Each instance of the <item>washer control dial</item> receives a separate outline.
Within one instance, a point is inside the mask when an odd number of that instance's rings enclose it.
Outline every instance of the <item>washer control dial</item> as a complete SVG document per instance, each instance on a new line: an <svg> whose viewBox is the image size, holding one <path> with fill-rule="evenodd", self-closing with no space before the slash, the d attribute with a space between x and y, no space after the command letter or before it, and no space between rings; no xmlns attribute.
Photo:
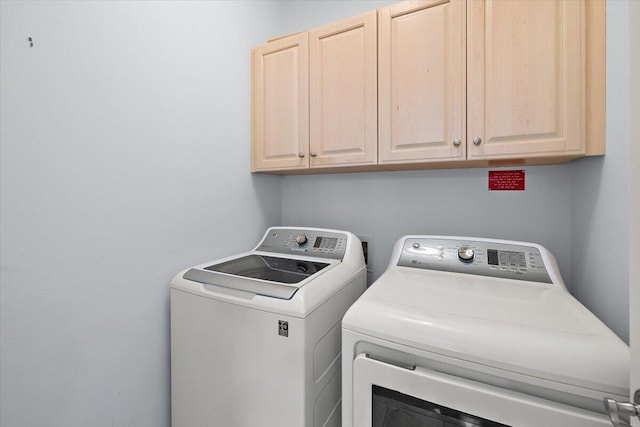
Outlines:
<svg viewBox="0 0 640 427"><path fill-rule="evenodd" d="M308 239L306 235L304 234L298 234L295 239L296 243L300 246L306 243L307 243Z"/></svg>
<svg viewBox="0 0 640 427"><path fill-rule="evenodd" d="M463 262L467 263L471 263L474 259L475 255L475 251L471 248L467 246L461 246L458 250L458 258Z"/></svg>

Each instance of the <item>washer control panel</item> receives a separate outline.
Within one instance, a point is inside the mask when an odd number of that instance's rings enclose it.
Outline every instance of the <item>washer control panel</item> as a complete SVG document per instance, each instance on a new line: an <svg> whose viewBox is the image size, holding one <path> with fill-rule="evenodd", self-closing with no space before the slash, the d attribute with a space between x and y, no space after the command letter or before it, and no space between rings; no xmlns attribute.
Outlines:
<svg viewBox="0 0 640 427"><path fill-rule="evenodd" d="M347 239L348 238L346 234L321 231L310 229L293 229L277 228L270 230L256 250L260 251L271 252L282 254L292 254L303 255L313 257L335 259L342 260L345 254Z"/></svg>
<svg viewBox="0 0 640 427"><path fill-rule="evenodd" d="M442 238L410 237L405 240L397 265L407 267L453 272L547 283L552 283L541 253L537 247L480 240L463 240Z"/></svg>

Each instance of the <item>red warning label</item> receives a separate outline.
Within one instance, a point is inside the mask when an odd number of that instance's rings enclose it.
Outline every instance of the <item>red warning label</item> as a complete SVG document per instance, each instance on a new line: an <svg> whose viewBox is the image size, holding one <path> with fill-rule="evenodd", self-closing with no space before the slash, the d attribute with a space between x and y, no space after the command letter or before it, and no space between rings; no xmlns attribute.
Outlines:
<svg viewBox="0 0 640 427"><path fill-rule="evenodd" d="M525 170L510 170L508 171L488 171L488 191L525 191Z"/></svg>

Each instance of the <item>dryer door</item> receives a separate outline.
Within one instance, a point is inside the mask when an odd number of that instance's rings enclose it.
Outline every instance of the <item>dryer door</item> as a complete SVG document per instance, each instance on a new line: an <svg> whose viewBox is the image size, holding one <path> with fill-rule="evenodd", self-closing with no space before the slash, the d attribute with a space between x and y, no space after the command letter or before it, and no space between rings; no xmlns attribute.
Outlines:
<svg viewBox="0 0 640 427"><path fill-rule="evenodd" d="M604 415L489 385L413 366L399 366L387 361L376 360L365 354L358 354L353 363L353 427L420 427L443 426L529 427L550 426L577 427L604 427L610 425Z"/></svg>

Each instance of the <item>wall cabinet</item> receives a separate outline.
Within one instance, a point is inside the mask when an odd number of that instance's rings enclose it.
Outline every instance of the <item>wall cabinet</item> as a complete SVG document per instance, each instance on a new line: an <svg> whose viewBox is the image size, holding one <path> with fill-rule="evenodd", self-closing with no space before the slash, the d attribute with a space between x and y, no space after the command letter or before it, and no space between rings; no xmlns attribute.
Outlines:
<svg viewBox="0 0 640 427"><path fill-rule="evenodd" d="M252 115L252 171L300 170L341 166L375 165L377 161L377 82L376 11L320 27L307 32L282 38L252 50Z"/></svg>
<svg viewBox="0 0 640 427"><path fill-rule="evenodd" d="M309 32L310 46L310 167L322 167L354 165L375 165L377 161L377 77L376 14L375 11L314 29Z"/></svg>
<svg viewBox="0 0 640 427"><path fill-rule="evenodd" d="M583 155L585 151L582 113L584 109L583 87L585 27L583 23L585 2L545 0L497 1L492 0L468 2L467 66L468 159L570 155Z"/></svg>
<svg viewBox="0 0 640 427"><path fill-rule="evenodd" d="M456 0L444 2L438 1L402 2L379 10L379 156L381 164L386 164L432 160L464 160L466 155L465 132L465 2Z"/></svg>
<svg viewBox="0 0 640 427"><path fill-rule="evenodd" d="M278 39L264 46L252 50L252 134L251 163L252 171L262 171L307 168L309 164L308 156L309 146L309 113L308 36L306 32Z"/></svg>
<svg viewBox="0 0 640 427"><path fill-rule="evenodd" d="M407 169L560 163L586 155L604 155L604 1L518 0L422 0L402 2L377 10L357 17L331 24L254 49L252 170L291 173ZM298 41L294 50L285 41L295 37L308 40L308 99L302 95L305 68L296 60L302 60L304 44ZM308 134L302 135L305 112L308 118ZM264 60L276 52L283 58Z"/></svg>

